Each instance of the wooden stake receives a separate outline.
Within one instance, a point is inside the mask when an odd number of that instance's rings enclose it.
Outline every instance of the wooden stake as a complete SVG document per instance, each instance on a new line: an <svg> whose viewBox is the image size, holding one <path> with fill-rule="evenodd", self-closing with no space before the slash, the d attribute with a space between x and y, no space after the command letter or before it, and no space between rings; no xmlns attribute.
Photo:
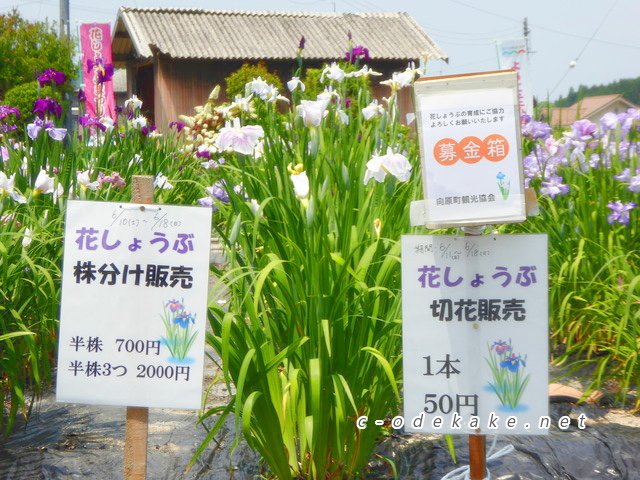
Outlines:
<svg viewBox="0 0 640 480"><path fill-rule="evenodd" d="M470 480L484 480L486 473L486 439L485 435L469 435L469 454L470 476Z"/></svg>
<svg viewBox="0 0 640 480"><path fill-rule="evenodd" d="M127 407L126 418L125 448L124 463L124 480L146 480L147 453L148 441L148 408L144 407Z"/></svg>
<svg viewBox="0 0 640 480"><path fill-rule="evenodd" d="M146 480L147 455L148 443L148 408L144 407L127 407L126 417L124 463L124 480ZM131 200L133 203L152 204L154 200L153 195L153 186L154 176L133 176L132 183L132 196Z"/></svg>

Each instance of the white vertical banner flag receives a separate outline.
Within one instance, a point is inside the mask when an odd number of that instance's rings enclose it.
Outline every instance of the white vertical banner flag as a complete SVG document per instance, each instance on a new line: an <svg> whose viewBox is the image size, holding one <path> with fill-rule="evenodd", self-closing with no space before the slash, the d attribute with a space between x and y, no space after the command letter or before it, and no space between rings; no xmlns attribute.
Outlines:
<svg viewBox="0 0 640 480"><path fill-rule="evenodd" d="M533 98L526 40L523 38L519 39L501 40L496 41L496 45L500 70L515 70L518 75L518 83L520 110L521 114L533 115Z"/></svg>

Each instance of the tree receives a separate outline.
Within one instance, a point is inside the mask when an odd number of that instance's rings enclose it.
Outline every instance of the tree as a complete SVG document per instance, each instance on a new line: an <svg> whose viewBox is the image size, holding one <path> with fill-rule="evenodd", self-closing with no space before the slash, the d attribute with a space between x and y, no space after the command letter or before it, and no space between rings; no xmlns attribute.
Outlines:
<svg viewBox="0 0 640 480"><path fill-rule="evenodd" d="M68 79L66 85L70 85L76 74L72 57L74 53L74 46L72 42L59 38L54 24L46 22L31 22L21 17L18 10L14 9L10 12L0 14L0 66L0 99L4 98L7 91L14 86L34 81L37 75L50 68L66 73Z"/></svg>

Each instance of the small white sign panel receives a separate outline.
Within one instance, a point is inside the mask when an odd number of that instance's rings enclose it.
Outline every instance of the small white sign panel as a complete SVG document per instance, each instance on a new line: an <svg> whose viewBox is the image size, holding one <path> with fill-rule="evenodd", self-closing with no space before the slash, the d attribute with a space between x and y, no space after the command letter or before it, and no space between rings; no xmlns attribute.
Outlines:
<svg viewBox="0 0 640 480"><path fill-rule="evenodd" d="M66 218L57 381L57 400L61 402L162 408L200 409L201 405L209 268L211 213L207 208L80 201L68 201Z"/></svg>
<svg viewBox="0 0 640 480"><path fill-rule="evenodd" d="M485 236L402 236L402 261L404 408L405 427L409 432L463 434L546 434L549 428L548 407L547 235Z"/></svg>
<svg viewBox="0 0 640 480"><path fill-rule="evenodd" d="M456 78L441 77L421 80L414 85L422 161L423 178L427 208L427 226L431 228L467 225L480 225L525 221L524 194L520 139L517 76L515 72L499 72L492 75L481 75L477 80L473 75Z"/></svg>

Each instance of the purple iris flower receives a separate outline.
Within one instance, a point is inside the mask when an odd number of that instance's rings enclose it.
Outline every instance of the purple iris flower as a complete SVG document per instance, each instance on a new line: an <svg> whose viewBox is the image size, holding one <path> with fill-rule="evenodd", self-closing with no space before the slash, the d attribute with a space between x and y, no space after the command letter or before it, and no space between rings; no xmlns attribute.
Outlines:
<svg viewBox="0 0 640 480"><path fill-rule="evenodd" d="M529 138L536 139L540 139L545 140L550 137L552 129L547 123L538 121L532 120L525 125L522 129L522 135Z"/></svg>
<svg viewBox="0 0 640 480"><path fill-rule="evenodd" d="M217 208L212 200L217 199L225 203L230 203L230 198L226 189L226 185L223 180L215 183L210 187L206 187L206 191L209 196L198 199L199 205L212 207L216 212Z"/></svg>
<svg viewBox="0 0 640 480"><path fill-rule="evenodd" d="M78 92L77 96L79 103L80 101L82 103L87 101L86 95L83 89L79 89Z"/></svg>
<svg viewBox="0 0 640 480"><path fill-rule="evenodd" d="M156 131L156 127L157 126L153 125L148 126L150 127L144 126L141 128L141 132L143 135L147 135L152 132Z"/></svg>
<svg viewBox="0 0 640 480"><path fill-rule="evenodd" d="M368 49L362 46L355 46L350 51L346 52L344 60L354 64L359 60L364 60L364 62L369 62L371 58L370 58Z"/></svg>
<svg viewBox="0 0 640 480"><path fill-rule="evenodd" d="M36 114L40 119L44 119L47 114L55 115L56 117L60 118L62 114L62 109L59 103L55 99L48 97L40 98L35 101L33 106L32 113Z"/></svg>
<svg viewBox="0 0 640 480"><path fill-rule="evenodd" d="M120 176L119 172L114 172L108 176L103 173L104 172L99 172L98 178L98 182L102 185L103 183L107 183L111 184L113 188L122 188L126 186L126 181Z"/></svg>
<svg viewBox="0 0 640 480"><path fill-rule="evenodd" d="M209 191L213 197L218 199L226 203L230 202L230 198L226 190L226 185L222 182L216 182L210 187L206 190Z"/></svg>
<svg viewBox="0 0 640 480"><path fill-rule="evenodd" d="M608 112L601 118L600 122L604 130L611 130L615 129L618 124L620 123L618 115L612 112Z"/></svg>
<svg viewBox="0 0 640 480"><path fill-rule="evenodd" d="M195 155L196 158L204 158L211 159L211 156L209 151L207 150L201 150L203 151L198 150Z"/></svg>
<svg viewBox="0 0 640 480"><path fill-rule="evenodd" d="M51 84L52 85L56 84L59 85L65 84L66 76L63 72L59 72L52 69L46 69L42 74L37 77L40 87Z"/></svg>
<svg viewBox="0 0 640 480"><path fill-rule="evenodd" d="M575 140L586 141L594 138L594 134L597 129L597 125L588 120L584 119L575 122L571 125L572 133L571 137Z"/></svg>
<svg viewBox="0 0 640 480"><path fill-rule="evenodd" d="M106 64L103 59L104 58L100 57L94 60L90 59L87 60L87 72L90 73L94 69L96 70L98 79L98 83L102 84L108 81L111 81L114 73L114 68L113 64Z"/></svg>
<svg viewBox="0 0 640 480"><path fill-rule="evenodd" d="M640 168L636 168L636 175L632 177L630 177L629 182L630 183L628 189L629 190L635 193L640 193Z"/></svg>
<svg viewBox="0 0 640 480"><path fill-rule="evenodd" d="M10 125L0 124L0 133L8 133L13 131L17 129L18 127L15 125Z"/></svg>
<svg viewBox="0 0 640 480"><path fill-rule="evenodd" d="M98 117L79 116L78 123L85 128L93 126L97 127L104 132L108 128L102 123L101 123Z"/></svg>
<svg viewBox="0 0 640 480"><path fill-rule="evenodd" d="M40 118L36 118L33 123L27 125L27 133L29 137L33 140L37 138L41 130L44 128L45 130L53 140L62 141L66 135L67 130L63 128L55 128L53 122L49 121L45 122Z"/></svg>
<svg viewBox="0 0 640 480"><path fill-rule="evenodd" d="M512 354L506 357L499 365L503 368L508 368L512 373L516 373L521 362L526 368L526 363L521 357L516 355L512 353Z"/></svg>
<svg viewBox="0 0 640 480"><path fill-rule="evenodd" d="M299 43L299 50L304 50L306 41L304 36L302 36Z"/></svg>
<svg viewBox="0 0 640 480"><path fill-rule="evenodd" d="M612 177L617 180L625 183L629 181L631 177L631 169L629 168L626 168L619 174Z"/></svg>
<svg viewBox="0 0 640 480"><path fill-rule="evenodd" d="M629 212L638 205L632 202L624 203L624 204L619 200L615 202L608 202L607 207L611 209L612 213L608 215L607 219L610 224L617 223L628 225L630 220Z"/></svg>
<svg viewBox="0 0 640 480"><path fill-rule="evenodd" d="M2 105L0 105L0 120L1 120L12 114L15 115L16 119L22 118L21 117L20 113L18 109L19 108Z"/></svg>
<svg viewBox="0 0 640 480"><path fill-rule="evenodd" d="M175 127L177 131L178 132L180 132L184 129L185 125L184 123L177 121L173 121L169 123L169 128L171 128Z"/></svg>
<svg viewBox="0 0 640 480"><path fill-rule="evenodd" d="M549 196L552 200L558 195L564 195L568 194L570 190L570 186L562 183L564 178L554 174L546 181L541 182L540 194L544 196Z"/></svg>

